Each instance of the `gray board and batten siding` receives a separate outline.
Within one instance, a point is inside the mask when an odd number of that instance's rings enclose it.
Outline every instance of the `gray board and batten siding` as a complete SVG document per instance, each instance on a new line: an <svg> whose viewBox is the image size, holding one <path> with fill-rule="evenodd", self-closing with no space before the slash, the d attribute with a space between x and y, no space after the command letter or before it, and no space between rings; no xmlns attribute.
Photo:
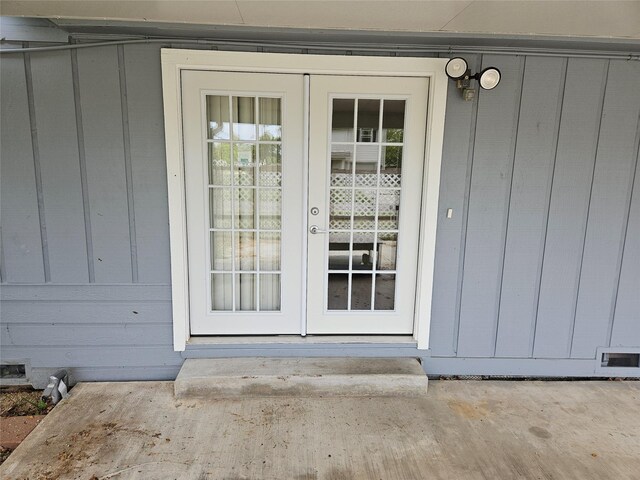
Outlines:
<svg viewBox="0 0 640 480"><path fill-rule="evenodd" d="M599 369L599 354L609 351L640 352L640 180L637 175L640 109L640 62L628 60L481 54L464 55L474 71L491 64L502 70L503 80L494 91L480 91L474 102L464 102L452 84L448 94L438 222L430 351L418 351L413 344L310 344L192 345L184 353L173 352L172 335L168 214L159 44L136 44L1 56L1 170L0 329L2 363L21 362L30 365L34 383L42 382L36 372L71 367L74 380L174 379L185 356L420 356L429 374L459 374L565 376L639 375L636 369Z"/></svg>

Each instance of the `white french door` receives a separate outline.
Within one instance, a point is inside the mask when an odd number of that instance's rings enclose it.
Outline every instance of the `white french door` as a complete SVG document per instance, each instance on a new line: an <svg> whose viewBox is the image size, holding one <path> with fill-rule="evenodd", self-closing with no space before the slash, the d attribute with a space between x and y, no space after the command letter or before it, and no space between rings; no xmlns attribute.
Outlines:
<svg viewBox="0 0 640 480"><path fill-rule="evenodd" d="M310 101L305 105L303 74L240 73L185 70L181 76L190 330L192 335L358 334L411 334L414 330L414 316L425 137L428 79L417 77L310 75ZM308 118L308 133L302 128Z"/></svg>
<svg viewBox="0 0 640 480"><path fill-rule="evenodd" d="M318 75L311 78L310 144L307 332L318 334L409 334L413 332L425 134L428 78L326 76Z"/></svg>
<svg viewBox="0 0 640 480"><path fill-rule="evenodd" d="M303 77L299 75L182 71L182 97L189 283L190 330L193 335L229 334L300 334L300 303L303 296L302 259L303 255L302 240L303 223L300 201L303 195L302 171L303 147Z"/></svg>

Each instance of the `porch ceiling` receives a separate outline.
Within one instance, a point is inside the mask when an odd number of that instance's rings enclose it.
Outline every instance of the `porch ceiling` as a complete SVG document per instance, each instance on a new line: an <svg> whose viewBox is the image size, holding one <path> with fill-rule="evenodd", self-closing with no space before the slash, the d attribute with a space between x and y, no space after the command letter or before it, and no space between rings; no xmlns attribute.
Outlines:
<svg viewBox="0 0 640 480"><path fill-rule="evenodd" d="M49 18L60 26L77 24L79 20L139 22L157 22L210 25L328 29L374 31L454 33L463 34L532 35L632 39L640 39L640 1L528 1L459 0L409 1L400 0L324 1L313 0L285 1L261 0L212 1L192 0L175 1L159 0L131 1L111 0L98 2L85 0L65 1L50 0L46 1L4 0L0 6L1 15Z"/></svg>

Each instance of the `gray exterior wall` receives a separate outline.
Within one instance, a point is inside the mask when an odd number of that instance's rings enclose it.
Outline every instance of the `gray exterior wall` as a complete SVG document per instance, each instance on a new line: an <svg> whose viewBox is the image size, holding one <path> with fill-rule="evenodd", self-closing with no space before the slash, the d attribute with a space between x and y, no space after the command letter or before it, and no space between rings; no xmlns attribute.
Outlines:
<svg viewBox="0 0 640 480"><path fill-rule="evenodd" d="M640 346L640 181L637 176L640 106L640 61L502 55L465 55L474 70L493 64L503 72L502 84L492 92L481 91L474 102L463 102L456 88L449 89L442 172L430 351L425 354L405 345L297 346L274 345L194 347L182 354L172 351L168 215L159 46L145 44L1 56L2 93L0 326L2 362L27 361L35 372L71 366L75 380L173 379L185 356L284 355L423 355L428 373L559 375L637 374L636 369L598 372L597 348L637 351ZM446 209L453 208L453 218L446 219Z"/></svg>

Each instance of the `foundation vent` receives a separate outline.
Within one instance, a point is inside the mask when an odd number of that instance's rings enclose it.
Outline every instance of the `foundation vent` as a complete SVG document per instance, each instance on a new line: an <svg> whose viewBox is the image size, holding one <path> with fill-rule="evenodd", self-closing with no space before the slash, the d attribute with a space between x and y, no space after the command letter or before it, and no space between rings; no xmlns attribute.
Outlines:
<svg viewBox="0 0 640 480"><path fill-rule="evenodd" d="M601 367L625 367L636 368L640 367L640 353L621 353L607 352L602 354Z"/></svg>
<svg viewBox="0 0 640 480"><path fill-rule="evenodd" d="M5 380L17 380L26 379L26 365L17 363L15 364L0 364L0 379Z"/></svg>

